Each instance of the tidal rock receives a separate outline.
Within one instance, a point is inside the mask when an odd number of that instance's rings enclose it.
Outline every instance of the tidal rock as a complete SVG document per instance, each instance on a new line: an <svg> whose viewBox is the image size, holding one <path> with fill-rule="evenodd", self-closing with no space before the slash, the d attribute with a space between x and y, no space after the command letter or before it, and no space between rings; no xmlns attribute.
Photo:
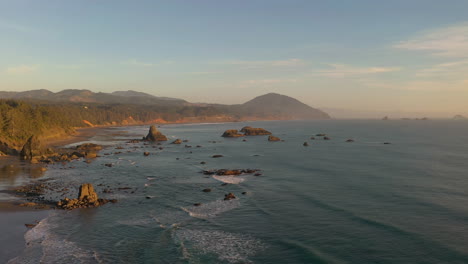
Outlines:
<svg viewBox="0 0 468 264"><path fill-rule="evenodd" d="M242 127L241 132L243 132L245 136L249 136L266 135L271 135L272 133L262 128L255 128L248 126L247 126L243 128Z"/></svg>
<svg viewBox="0 0 468 264"><path fill-rule="evenodd" d="M224 200L229 200L236 199L236 196L232 193L228 193L227 195L226 193Z"/></svg>
<svg viewBox="0 0 468 264"><path fill-rule="evenodd" d="M97 194L94 190L92 184L87 183L80 186L78 198L74 199L65 198L57 203L57 207L61 209L65 209L69 210L79 208L96 207L110 202L114 203L118 201L111 200L111 201L104 199L99 199Z"/></svg>
<svg viewBox="0 0 468 264"><path fill-rule="evenodd" d="M149 156L151 154L148 152L144 152L144 154L143 152L144 156Z"/></svg>
<svg viewBox="0 0 468 264"><path fill-rule="evenodd" d="M282 140L278 137L271 135L268 137L268 141L280 141Z"/></svg>
<svg viewBox="0 0 468 264"><path fill-rule="evenodd" d="M98 196L93 187L92 184L88 183L84 183L86 184L82 184L79 189L79 194L78 199L81 200L86 200L90 203L93 203L97 201L98 200Z"/></svg>
<svg viewBox="0 0 468 264"><path fill-rule="evenodd" d="M322 133L316 134L317 137L323 137L327 135L323 133Z"/></svg>
<svg viewBox="0 0 468 264"><path fill-rule="evenodd" d="M354 142L354 140L352 139L347 139L346 142Z"/></svg>
<svg viewBox="0 0 468 264"><path fill-rule="evenodd" d="M223 157L223 155L215 154L217 155L213 155L212 158L218 158Z"/></svg>
<svg viewBox="0 0 468 264"><path fill-rule="evenodd" d="M211 189L210 188L206 188L206 189L201 190L204 192L211 192Z"/></svg>
<svg viewBox="0 0 468 264"><path fill-rule="evenodd" d="M154 125L152 125L149 130L149 132L147 136L146 135L145 140L152 141L167 141L167 137L164 135L159 131L157 129Z"/></svg>
<svg viewBox="0 0 468 264"><path fill-rule="evenodd" d="M181 144L182 142L182 140L181 139L177 139L170 144Z"/></svg>
<svg viewBox="0 0 468 264"><path fill-rule="evenodd" d="M309 146L308 142L304 142L303 145L304 146Z"/></svg>
<svg viewBox="0 0 468 264"><path fill-rule="evenodd" d="M25 160L31 160L33 157L40 156L46 153L45 149L42 146L42 145L37 137L33 135L27 141L23 147L20 153L20 159Z"/></svg>
<svg viewBox="0 0 468 264"><path fill-rule="evenodd" d="M329 140L332 139L326 136L322 138L325 140Z"/></svg>
<svg viewBox="0 0 468 264"><path fill-rule="evenodd" d="M76 148L76 150L81 151L97 151L102 150L102 147L103 146L92 143L84 143L86 144L78 145Z"/></svg>
<svg viewBox="0 0 468 264"><path fill-rule="evenodd" d="M232 129L228 130L227 130L223 133L222 137L243 137L244 135L239 133L238 130Z"/></svg>

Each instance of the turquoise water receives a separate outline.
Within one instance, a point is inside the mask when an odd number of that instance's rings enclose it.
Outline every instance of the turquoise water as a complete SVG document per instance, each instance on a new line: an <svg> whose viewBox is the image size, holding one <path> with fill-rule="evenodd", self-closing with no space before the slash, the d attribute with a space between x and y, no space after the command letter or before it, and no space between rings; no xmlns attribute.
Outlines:
<svg viewBox="0 0 468 264"><path fill-rule="evenodd" d="M11 262L76 263L468 263L468 122L458 121L342 121L301 121L182 125L167 125L159 129L171 139L188 139L192 148L164 143L162 151L152 145L124 143L131 138L140 138L147 133L148 127L111 128L91 140L97 142L104 140L108 146L101 154L122 151L117 155L103 155L90 164L78 161L66 165L56 164L45 173L63 186L77 186L82 183L92 182L102 197L119 199L118 204L109 204L99 208L68 211L56 211L24 236L29 244L23 254ZM225 129L239 129L245 125L265 128L286 141L269 143L264 136L231 139L219 137ZM202 169L255 168L263 170L261 176L214 177L201 174ZM317 133L326 133L332 140L308 140ZM106 194L101 192L107 188L131 187ZM224 195L233 192L239 199L223 201ZM215 154L223 154L222 158L210 158ZM348 138L356 139L354 143L345 143ZM113 163L113 168L105 167L104 163ZM143 157L145 151L151 152L151 156ZM109 139L106 133L118 136ZM310 147L301 146L307 140ZM201 192L210 187L212 192ZM64 170L63 166L76 168ZM193 203L203 203L198 208ZM115 146L125 147L116 151ZM232 183L222 187L223 182Z"/></svg>

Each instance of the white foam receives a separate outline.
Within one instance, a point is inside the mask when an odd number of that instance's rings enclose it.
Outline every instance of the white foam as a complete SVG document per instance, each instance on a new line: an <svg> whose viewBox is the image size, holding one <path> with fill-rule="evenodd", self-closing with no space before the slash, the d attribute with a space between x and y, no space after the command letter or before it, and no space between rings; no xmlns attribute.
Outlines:
<svg viewBox="0 0 468 264"><path fill-rule="evenodd" d="M243 182L244 180L245 182L245 177L239 176L227 176L213 175L212 177L215 179L224 183L233 184L238 184Z"/></svg>
<svg viewBox="0 0 468 264"><path fill-rule="evenodd" d="M193 217L202 219L211 218L216 216L227 211L229 211L239 207L241 202L237 199L231 200L219 200L199 205L201 206L184 207L180 208Z"/></svg>
<svg viewBox="0 0 468 264"><path fill-rule="evenodd" d="M75 243L63 238L53 233L52 229L57 226L51 222L50 218L55 216L49 216L49 218L44 219L35 227L29 230L25 235L26 247L21 255L9 261L8 264L39 263L67 263L71 264L76 263L99 263L96 252L90 250L86 250L79 247Z"/></svg>
<svg viewBox="0 0 468 264"><path fill-rule="evenodd" d="M181 245L184 258L192 260L198 256L212 254L216 255L220 261L226 261L230 263L252 263L248 258L254 255L260 251L266 248L265 244L259 240L249 235L243 234L237 234L220 231L203 231L199 230L177 229L173 234L173 240Z"/></svg>

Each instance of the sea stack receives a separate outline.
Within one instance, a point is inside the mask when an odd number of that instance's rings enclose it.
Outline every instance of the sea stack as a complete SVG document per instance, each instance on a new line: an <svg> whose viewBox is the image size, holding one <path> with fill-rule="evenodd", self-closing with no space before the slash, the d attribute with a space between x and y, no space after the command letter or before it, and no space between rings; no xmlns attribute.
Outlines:
<svg viewBox="0 0 468 264"><path fill-rule="evenodd" d="M243 132L245 136L249 136L266 135L271 135L272 133L262 128L255 128L248 126L241 128L241 132Z"/></svg>
<svg viewBox="0 0 468 264"><path fill-rule="evenodd" d="M20 159L25 160L31 160L34 158L33 157L42 155L45 152L40 142L37 137L33 135L27 141L23 147L20 153Z"/></svg>
<svg viewBox="0 0 468 264"><path fill-rule="evenodd" d="M229 129L231 130L227 130L223 133L222 137L243 137L244 135L239 133L238 130L234 129Z"/></svg>
<svg viewBox="0 0 468 264"><path fill-rule="evenodd" d="M154 125L152 125L149 130L149 132L147 136L146 135L145 140L152 141L167 141L167 137L164 135L159 131L157 129Z"/></svg>

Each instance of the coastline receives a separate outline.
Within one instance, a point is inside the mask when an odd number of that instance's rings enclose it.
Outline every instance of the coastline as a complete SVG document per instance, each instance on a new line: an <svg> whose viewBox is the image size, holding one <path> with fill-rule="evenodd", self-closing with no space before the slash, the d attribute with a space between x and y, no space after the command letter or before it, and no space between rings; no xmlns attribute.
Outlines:
<svg viewBox="0 0 468 264"><path fill-rule="evenodd" d="M10 260L20 255L26 247L26 242L24 237L27 231L31 229L25 226L28 224L36 224L46 218L54 210L50 209L38 209L30 207L22 207L18 205L26 201L8 194L0 196L0 234L1 232L0 241L0 263L6 263ZM61 148L66 145L88 140L107 127L91 127L89 128L78 128L74 134L68 136L46 141L44 143L47 147ZM14 183L10 183L9 180L10 175L0 175L6 181L0 185L1 189L8 189L16 185ZM1 159L0 165L9 167L12 163L11 159ZM27 175L15 176L16 177L24 177L30 182L35 179Z"/></svg>

